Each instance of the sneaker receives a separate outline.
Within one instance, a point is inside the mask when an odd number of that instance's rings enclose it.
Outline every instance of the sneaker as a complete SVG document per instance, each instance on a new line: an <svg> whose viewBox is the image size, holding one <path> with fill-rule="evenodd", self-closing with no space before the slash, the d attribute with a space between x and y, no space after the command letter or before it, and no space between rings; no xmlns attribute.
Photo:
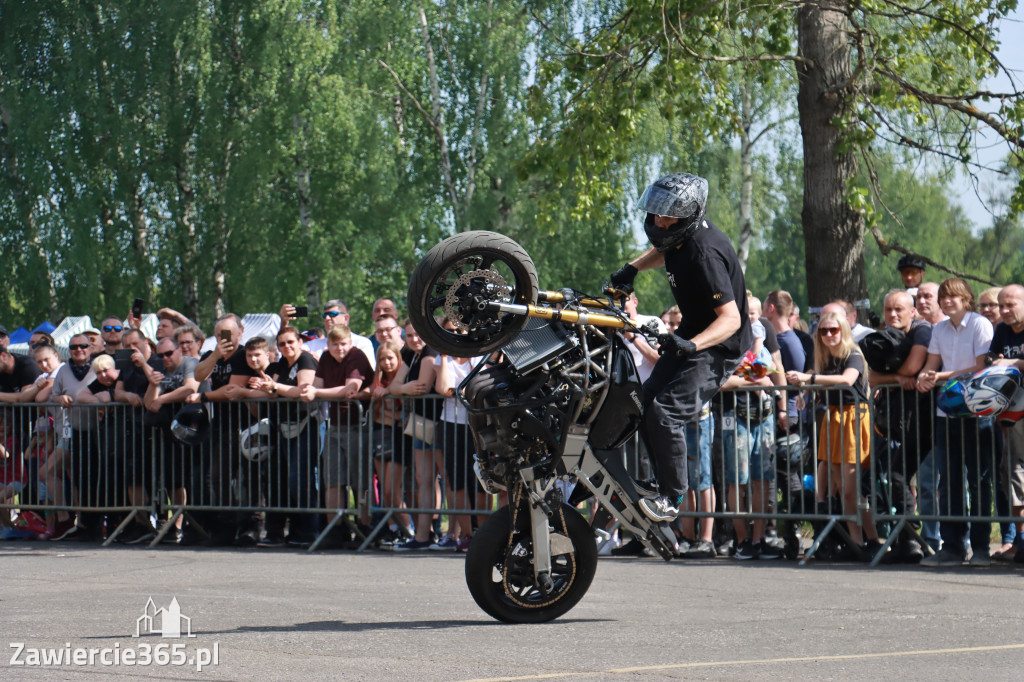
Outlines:
<svg viewBox="0 0 1024 682"><path fill-rule="evenodd" d="M120 542L127 545L134 545L146 543L152 540L155 536L155 530L139 523L132 523L130 527L120 534L117 539Z"/></svg>
<svg viewBox="0 0 1024 682"><path fill-rule="evenodd" d="M453 537L445 536L445 537L429 546L429 550L434 551L456 551L459 543Z"/></svg>
<svg viewBox="0 0 1024 682"><path fill-rule="evenodd" d="M405 542L394 545L393 551L397 552L416 551L422 551L432 549L433 544L430 540L420 541L413 539Z"/></svg>
<svg viewBox="0 0 1024 682"><path fill-rule="evenodd" d="M466 552L470 546L471 540L471 536L466 535L462 537L459 541L457 545L457 552Z"/></svg>
<svg viewBox="0 0 1024 682"><path fill-rule="evenodd" d="M57 522L51 537L52 540L62 540L68 538L82 530L79 528L72 517L62 522Z"/></svg>
<svg viewBox="0 0 1024 682"><path fill-rule="evenodd" d="M180 544L182 540L183 532L181 529L176 528L172 528L162 537L160 544Z"/></svg>
<svg viewBox="0 0 1024 682"><path fill-rule="evenodd" d="M758 543L758 545L754 545L749 538L740 543L734 555L737 560L750 560L759 558L762 543Z"/></svg>
<svg viewBox="0 0 1024 682"><path fill-rule="evenodd" d="M691 545L689 549L685 554L686 558L694 558L698 559L715 558L717 555L714 545L709 541L701 540Z"/></svg>
<svg viewBox="0 0 1024 682"><path fill-rule="evenodd" d="M1007 543L990 555L992 560L1002 562L1013 562L1016 554L1016 545L1014 544Z"/></svg>
<svg viewBox="0 0 1024 682"><path fill-rule="evenodd" d="M992 565L989 548L982 548L974 551L968 563L969 566L978 567L986 567Z"/></svg>
<svg viewBox="0 0 1024 682"><path fill-rule="evenodd" d="M615 548L610 551L611 556L642 556L644 552L644 546L636 537L630 539L630 541L623 545Z"/></svg>
<svg viewBox="0 0 1024 682"><path fill-rule="evenodd" d="M766 539L761 541L758 550L758 558L762 560L773 560L782 558L785 552L784 547L782 548L778 547L776 543L768 542Z"/></svg>
<svg viewBox="0 0 1024 682"><path fill-rule="evenodd" d="M257 545L259 539L258 534L254 529L248 529L239 532L236 536L233 543L237 547L252 547Z"/></svg>
<svg viewBox="0 0 1024 682"><path fill-rule="evenodd" d="M279 534L275 533L273 534L267 534L264 538L257 542L257 547L264 548L277 548L284 547L286 544L285 538Z"/></svg>
<svg viewBox="0 0 1024 682"><path fill-rule="evenodd" d="M641 510L649 519L658 522L666 522L674 520L679 515L679 509L670 502L667 496L662 495L655 498L642 498L638 503Z"/></svg>
<svg viewBox="0 0 1024 682"><path fill-rule="evenodd" d="M923 559L920 563L921 566L930 567L961 566L964 561L964 557L958 552L943 548L936 553Z"/></svg>
<svg viewBox="0 0 1024 682"><path fill-rule="evenodd" d="M658 495L658 487L656 481L653 479L646 479L641 481L635 480L633 482L634 489L641 497L648 498L656 498Z"/></svg>
<svg viewBox="0 0 1024 682"><path fill-rule="evenodd" d="M716 552L718 556L733 556L735 553L735 544L733 538L728 538L716 546Z"/></svg>
<svg viewBox="0 0 1024 682"><path fill-rule="evenodd" d="M917 564L921 562L924 557L923 549L918 541L912 539L900 544L899 555L902 562L910 564Z"/></svg>
<svg viewBox="0 0 1024 682"><path fill-rule="evenodd" d="M880 539L868 540L860 549L860 560L863 562L868 563L872 562L877 555L882 551L884 544ZM883 562L891 552L887 550L887 553L882 558Z"/></svg>

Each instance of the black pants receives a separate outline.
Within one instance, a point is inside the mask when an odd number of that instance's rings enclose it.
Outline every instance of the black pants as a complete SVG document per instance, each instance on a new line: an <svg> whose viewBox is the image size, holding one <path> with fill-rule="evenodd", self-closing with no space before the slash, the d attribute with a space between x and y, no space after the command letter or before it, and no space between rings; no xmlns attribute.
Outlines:
<svg viewBox="0 0 1024 682"><path fill-rule="evenodd" d="M664 355L657 362L650 378L644 383L645 413L641 430L659 486L659 491L677 505L687 492L687 456L684 425L699 422L702 405L713 397L741 363L741 359L730 357L716 349L709 349L687 359Z"/></svg>

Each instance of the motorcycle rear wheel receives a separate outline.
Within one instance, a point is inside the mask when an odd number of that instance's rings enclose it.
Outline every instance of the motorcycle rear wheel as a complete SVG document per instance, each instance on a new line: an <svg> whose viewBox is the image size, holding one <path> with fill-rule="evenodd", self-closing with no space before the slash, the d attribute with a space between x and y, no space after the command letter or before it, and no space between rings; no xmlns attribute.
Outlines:
<svg viewBox="0 0 1024 682"><path fill-rule="evenodd" d="M567 612L576 605L588 590L596 571L598 557L593 531L576 509L563 503L550 520L553 531L570 538L573 552L552 557L552 578L554 589L546 594L534 584L532 539L528 522L518 523L513 530L512 514L507 506L499 509L475 533L467 553L465 572L468 587L476 603L487 613L498 620L511 623L536 623L554 620Z"/></svg>
<svg viewBox="0 0 1024 682"><path fill-rule="evenodd" d="M411 277L408 292L409 315L413 326L427 345L441 353L463 357L484 355L503 346L522 330L528 318L524 316L479 310L479 304L489 302L536 304L539 288L536 268L531 258L517 242L498 233L486 231L471 231L449 237L432 248L416 267ZM459 330L453 331L443 329L436 316L452 318Z"/></svg>

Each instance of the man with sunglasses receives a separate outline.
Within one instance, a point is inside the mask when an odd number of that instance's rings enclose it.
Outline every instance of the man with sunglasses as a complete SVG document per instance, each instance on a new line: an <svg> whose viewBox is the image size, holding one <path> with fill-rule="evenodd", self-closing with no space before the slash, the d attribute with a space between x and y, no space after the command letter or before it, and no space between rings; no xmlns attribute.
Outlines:
<svg viewBox="0 0 1024 682"><path fill-rule="evenodd" d="M335 325L340 323L350 327L350 319L347 304L339 299L332 299L325 303L323 309L323 325L325 336L307 343L307 349L319 360L327 346L327 340L326 336ZM369 338L351 332L351 338L352 346L361 350L370 362L371 368L375 368L375 353L373 345Z"/></svg>
<svg viewBox="0 0 1024 682"><path fill-rule="evenodd" d="M645 190L637 207L646 213L644 228L652 247L610 276L611 287L629 294L638 271L664 267L673 295L684 319L677 331L659 336L659 358L650 378L644 383L645 417L641 433L651 454L658 485L657 496L640 499L640 508L654 521L670 521L677 516L688 487L686 424L698 424L703 404L711 399L739 366L744 352L752 346L753 338L748 317L746 287L739 260L727 237L705 217L708 180L688 173L676 173L662 177Z"/></svg>
<svg viewBox="0 0 1024 682"><path fill-rule="evenodd" d="M70 409L76 397L97 379L91 369L91 356L92 344L83 332L70 337L69 346L70 361L61 366L54 377L50 397L51 401L59 404L63 409L57 411L54 426L56 445L43 473L46 485L55 505L60 506L67 503L65 495L65 479L70 479L71 487L76 490L78 485L77 474L85 469L90 449L88 430L83 423L84 414L81 409ZM60 519L60 511L54 539L62 539L78 533L79 529L70 518ZM92 527L89 539L97 539L98 528Z"/></svg>
<svg viewBox="0 0 1024 682"><path fill-rule="evenodd" d="M125 329L120 319L115 316L109 316L103 320L100 328L103 345L103 352L109 355L113 356L116 350L123 350L123 337Z"/></svg>
<svg viewBox="0 0 1024 682"><path fill-rule="evenodd" d="M164 486L172 498L174 505L186 504L193 471L192 451L187 452L173 435L170 428L174 415L187 398L198 391L199 384L194 375L198 360L191 357L183 357L176 341L171 337L165 337L158 343L156 356L163 362L163 372L153 372L149 378L150 384L144 398L146 409L152 413L161 413L159 433L163 443ZM182 521L180 516L174 527L164 535L164 541L175 545L182 540Z"/></svg>

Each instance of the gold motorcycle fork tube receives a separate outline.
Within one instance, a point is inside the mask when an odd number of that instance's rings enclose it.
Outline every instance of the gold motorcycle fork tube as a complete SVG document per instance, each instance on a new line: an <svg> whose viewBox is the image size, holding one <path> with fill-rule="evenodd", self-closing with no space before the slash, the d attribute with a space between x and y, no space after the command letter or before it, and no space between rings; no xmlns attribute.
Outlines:
<svg viewBox="0 0 1024 682"><path fill-rule="evenodd" d="M562 310L539 306L491 302L487 305L497 309L501 312L522 315L529 317L557 321L561 321L572 324L588 324L600 327L607 327L621 329L626 328L626 323L618 317L586 311Z"/></svg>

